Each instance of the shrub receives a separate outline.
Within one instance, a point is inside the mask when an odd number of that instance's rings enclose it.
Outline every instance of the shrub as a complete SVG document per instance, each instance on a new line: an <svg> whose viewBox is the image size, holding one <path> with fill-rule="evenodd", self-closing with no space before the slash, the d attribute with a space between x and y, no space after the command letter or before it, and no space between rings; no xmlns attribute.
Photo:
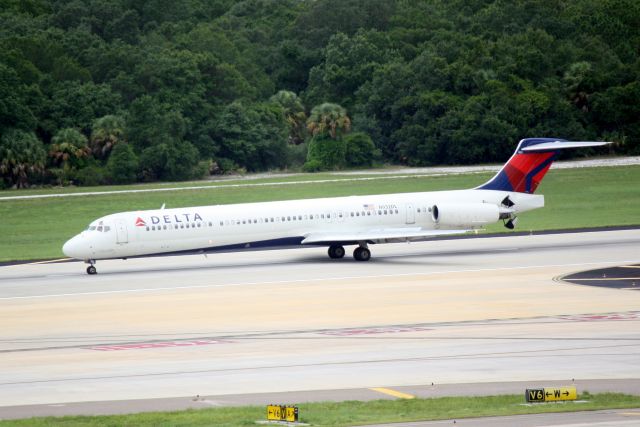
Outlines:
<svg viewBox="0 0 640 427"><path fill-rule="evenodd" d="M320 161L318 160L308 160L303 166L303 171L306 172L314 172L321 171L322 169L322 165Z"/></svg>
<svg viewBox="0 0 640 427"><path fill-rule="evenodd" d="M320 170L335 170L343 168L345 164L346 145L342 139L333 139L326 137L319 136L313 138L310 143L307 158L307 163L314 160L320 164Z"/></svg>
<svg viewBox="0 0 640 427"><path fill-rule="evenodd" d="M346 165L358 167L371 166L375 158L379 156L379 153L370 137L366 134L362 132L357 132L345 136L344 140L346 148L345 159Z"/></svg>
<svg viewBox="0 0 640 427"><path fill-rule="evenodd" d="M116 184L126 184L135 182L139 163L137 157L129 144L125 143L119 143L113 148L107 164L107 169L110 181Z"/></svg>
<svg viewBox="0 0 640 427"><path fill-rule="evenodd" d="M79 185L86 186L96 186L104 184L107 180L106 181L106 176L105 169L96 165L91 165L79 170L75 174L75 180Z"/></svg>

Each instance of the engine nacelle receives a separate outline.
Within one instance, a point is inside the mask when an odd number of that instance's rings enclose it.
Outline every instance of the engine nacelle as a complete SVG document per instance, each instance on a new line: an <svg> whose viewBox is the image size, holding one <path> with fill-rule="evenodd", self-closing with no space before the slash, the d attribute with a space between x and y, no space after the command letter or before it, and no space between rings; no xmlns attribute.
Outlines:
<svg viewBox="0 0 640 427"><path fill-rule="evenodd" d="M499 206L486 203L444 203L431 206L431 214L433 222L441 226L459 228L476 228L497 222L500 217Z"/></svg>

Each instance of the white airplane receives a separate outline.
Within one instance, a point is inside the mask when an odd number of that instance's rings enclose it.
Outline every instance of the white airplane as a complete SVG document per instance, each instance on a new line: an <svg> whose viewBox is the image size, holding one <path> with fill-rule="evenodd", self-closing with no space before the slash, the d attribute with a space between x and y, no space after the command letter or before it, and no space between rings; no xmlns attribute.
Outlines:
<svg viewBox="0 0 640 427"><path fill-rule="evenodd" d="M514 229L518 213L544 207L544 196L533 194L561 149L601 146L609 142L574 142L550 138L528 138L520 141L514 154L496 175L486 183L474 189L461 190L328 198L136 211L111 214L93 221L88 228L65 243L62 249L66 256L88 262L87 274L96 274L95 260L167 255L206 253L216 251L311 245L327 246L329 258L342 258L345 254L344 245L357 245L352 256L359 261L368 261L371 256L368 244L424 240L442 235L465 233L502 220L507 228Z"/></svg>

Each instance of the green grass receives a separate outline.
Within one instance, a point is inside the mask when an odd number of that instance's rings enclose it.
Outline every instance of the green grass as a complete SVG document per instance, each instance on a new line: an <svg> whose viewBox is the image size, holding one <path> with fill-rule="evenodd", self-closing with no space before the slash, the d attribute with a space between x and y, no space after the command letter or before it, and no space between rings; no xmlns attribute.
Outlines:
<svg viewBox="0 0 640 427"><path fill-rule="evenodd" d="M583 411L640 407L640 396L611 393L590 395L587 391L580 396L586 402L571 402L551 404L524 405L524 390L522 395L489 396L485 397L448 397L428 399L359 401L311 403L299 405L300 421L316 426L351 426L368 424L418 421L542 413ZM11 426L63 426L67 427L114 426L255 426L255 420L266 420L266 406L251 406L249 407L217 408L171 412L159 412L127 415L105 416L50 417L0 422L0 427Z"/></svg>
<svg viewBox="0 0 640 427"><path fill-rule="evenodd" d="M65 194L104 191L133 190L144 188L145 189L175 188L196 187L213 187L237 184L244 184L254 182L266 183L275 182L299 182L323 180L348 180L354 178L368 178L372 176L371 174L361 173L354 171L354 173L342 173L338 172L330 173L315 173L311 174L293 173L289 174L285 172L280 176L276 173L274 177L264 176L237 175L223 176L217 179L210 180L175 182L160 182L143 184L116 185L93 187L79 187L75 186L59 187L47 187L30 189L10 190L0 190L0 197L52 194L50 193ZM408 175L399 170L392 173L384 174L387 176L403 176Z"/></svg>
<svg viewBox="0 0 640 427"><path fill-rule="evenodd" d="M214 183L210 189L187 190L147 193L117 194L26 200L0 200L0 235L4 237L0 250L0 261L39 259L62 257L61 246L66 240L86 227L90 221L106 214L130 210L157 209L165 202L168 208L178 207L306 198L472 188L492 177L491 172L460 175L390 179L385 177L363 181L349 181L340 176L338 182L326 183L305 183L277 186L227 187L230 182ZM553 170L547 175L537 192L546 196L546 208L522 214L518 226L520 230L538 230L640 224L640 166ZM337 179L335 175L309 174L292 177L257 179L247 183L264 183ZM69 189L64 191L95 191L136 188L162 188L168 184L155 184L150 186ZM44 194L59 193L59 188L22 193L27 194ZM488 231L505 231L501 224L488 227ZM17 192L3 191L0 196L18 195ZM200 185L200 183L190 183L185 185Z"/></svg>

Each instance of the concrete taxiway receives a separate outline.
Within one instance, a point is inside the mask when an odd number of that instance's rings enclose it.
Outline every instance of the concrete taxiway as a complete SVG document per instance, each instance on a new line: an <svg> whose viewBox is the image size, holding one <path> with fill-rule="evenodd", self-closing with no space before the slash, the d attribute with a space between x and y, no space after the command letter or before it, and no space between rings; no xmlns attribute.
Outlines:
<svg viewBox="0 0 640 427"><path fill-rule="evenodd" d="M40 405L52 412L70 402L130 401L134 412L138 401L202 395L215 406L231 395L304 391L311 401L313 389L322 397L335 390L470 383L617 380L633 391L640 376L640 292L634 289L615 289L564 283L562 277L579 271L640 263L640 230L468 239L372 246L373 259L367 263L328 259L323 248L303 249L99 262L97 276L87 276L81 263L26 264L0 267L0 418L9 417L12 408Z"/></svg>

